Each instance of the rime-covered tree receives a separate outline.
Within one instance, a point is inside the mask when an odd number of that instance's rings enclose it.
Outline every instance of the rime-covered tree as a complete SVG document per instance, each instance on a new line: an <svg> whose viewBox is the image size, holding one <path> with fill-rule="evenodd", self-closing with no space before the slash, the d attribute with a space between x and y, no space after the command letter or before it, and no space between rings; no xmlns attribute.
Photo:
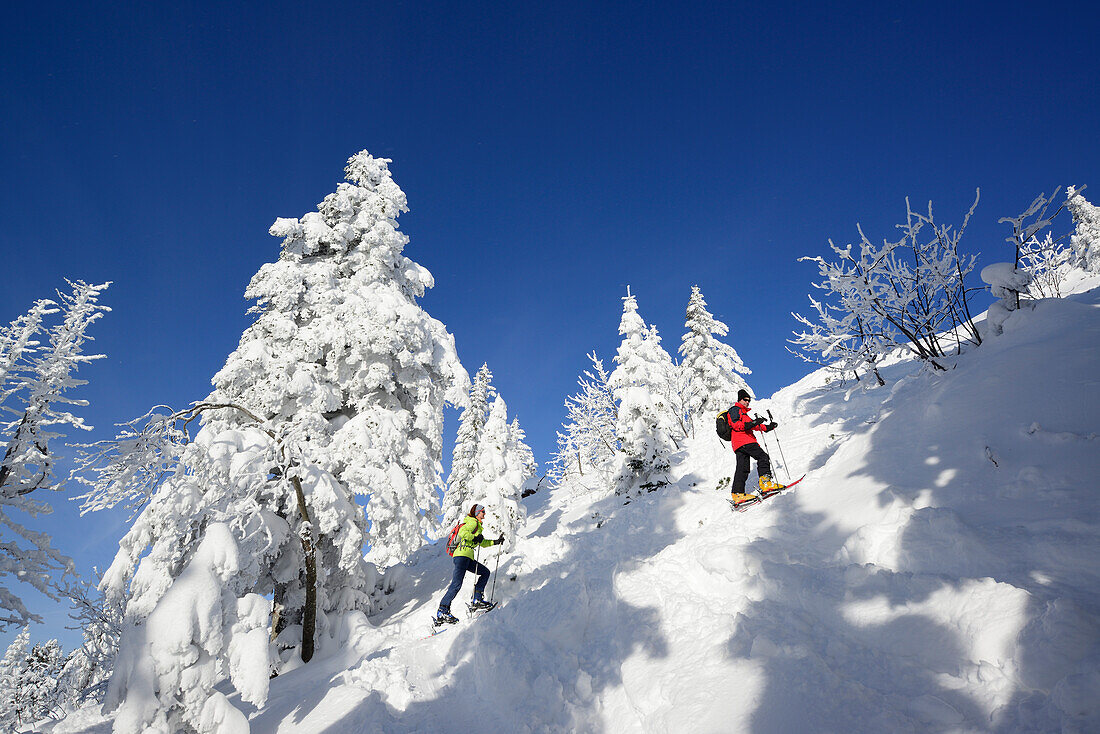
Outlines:
<svg viewBox="0 0 1100 734"><path fill-rule="evenodd" d="M347 179L312 212L299 219L277 219L270 232L283 239L280 260L263 266L249 284L245 297L256 300L257 321L243 333L239 346L216 376L209 403L233 402L271 422L279 433L298 436L320 468L331 473L346 492L365 500L371 558L385 566L402 560L439 529L443 411L444 404L465 405L470 381L456 354L453 338L442 323L430 317L416 301L435 283L430 272L402 254L409 238L398 230L397 217L407 210L406 197L391 177L388 159L375 158L363 151L351 157L345 169ZM241 423L240 414L229 410L218 418L228 428Z"/></svg>
<svg viewBox="0 0 1100 734"><path fill-rule="evenodd" d="M520 501L523 483L537 471L530 448L523 442L523 433L518 426L518 418L510 427L507 417L507 405L499 395L492 403L487 420L480 434L473 472L470 477L468 487L471 499L486 506L485 525L487 532L501 532L507 537L503 551L509 552L514 548L516 532L525 519L525 513Z"/></svg>
<svg viewBox="0 0 1100 734"><path fill-rule="evenodd" d="M673 407L669 400L674 367L670 357L660 344L660 338L655 328L647 326L637 311L637 300L629 293L623 300L624 306L619 331L623 338L615 358L617 366L608 379L617 405L616 432L620 439L622 451L613 483L617 494L627 494L640 490L653 490L669 482L670 457L675 448L675 437L680 430Z"/></svg>
<svg viewBox="0 0 1100 734"><path fill-rule="evenodd" d="M705 301L698 286L693 286L686 312L686 329L679 350L681 357L680 367L684 389L684 406L689 416L694 417L710 412L716 412L736 402L736 391L749 387L741 375L751 374L734 348L720 341L717 337L727 336L729 332L728 326L716 318L707 310Z"/></svg>
<svg viewBox="0 0 1100 734"><path fill-rule="evenodd" d="M270 231L284 240L280 260L262 267L246 290L258 316L215 379L210 399L178 412L156 410L126 426L116 441L87 448L82 466L96 475L85 504L91 510L122 502L145 505L101 583L109 600L125 598L126 614L120 649L105 706L135 713L121 717L132 729L172 715L174 701L183 701L178 715L189 721L206 688L194 696L149 698L143 650L151 655L150 620L172 597L215 525L228 530L240 565L231 576L212 572L203 575L218 591L223 616L231 614L230 596L247 607L248 626L273 637L280 657L256 657L255 669L277 669L297 651L308 662L316 639L347 611L377 609L385 592L374 566L363 559L364 541L370 542L372 557L386 564L405 558L438 523L443 404L464 405L469 383L445 327L422 310L416 301L433 282L430 273L401 254L407 238L396 229L396 217L406 209L404 195L392 180L386 161L362 152L349 159L346 182L301 220L278 219ZM248 696L233 677L233 650L212 640L202 678L226 672L247 701ZM203 426L191 440L187 427L197 420ZM192 680L189 672L171 684ZM271 596L273 604L254 600Z"/></svg>
<svg viewBox="0 0 1100 734"><path fill-rule="evenodd" d="M452 456L451 471L447 481L447 488L443 498L443 528L449 528L465 514L474 500L469 485L470 480L476 471L476 459L480 436L488 415L489 401L496 393L491 383L492 374L484 363L474 377L467 404L462 413Z"/></svg>
<svg viewBox="0 0 1100 734"><path fill-rule="evenodd" d="M72 406L86 406L87 401L72 396L72 390L87 383L75 376L79 367L104 356L84 353L89 327L109 309L97 301L109 284L90 285L82 281L68 282L72 292L58 291L58 301L40 300L26 314L0 329L0 529L0 543L6 551L0 555L0 577L12 577L53 598L49 585L70 568L72 563L52 547L48 534L29 530L16 520L15 511L31 516L50 513L50 506L35 493L60 489L54 473L57 457L50 443L61 435L60 428L91 430L82 418L69 411ZM0 628L40 619L26 609L18 593L0 586ZM54 323L48 318L58 313Z"/></svg>
<svg viewBox="0 0 1100 734"><path fill-rule="evenodd" d="M566 399L567 418L558 434L557 451L553 459L552 480L560 485L566 482L592 490L607 488L616 469L617 456L621 446L616 427L618 408L609 383L610 375L594 352L588 355L592 363L592 370L586 370L578 380L580 391Z"/></svg>
<svg viewBox="0 0 1100 734"><path fill-rule="evenodd" d="M67 586L63 592L73 606L70 618L77 622L82 633L82 644L67 659L60 675L58 699L66 708L75 709L90 701L101 702L118 649L124 612L121 600L117 599L111 602L98 590L98 583L81 579Z"/></svg>
<svg viewBox="0 0 1100 734"><path fill-rule="evenodd" d="M25 626L7 648L3 657L0 661L0 730L13 731L19 720L19 713L17 702L20 676L26 663L26 656L30 641L29 628Z"/></svg>
<svg viewBox="0 0 1100 734"><path fill-rule="evenodd" d="M55 639L47 642L35 644L27 655L15 685L15 707L17 711L17 724L28 724L47 718L60 718L66 713L58 696L58 684L61 671L65 662L65 656L59 642Z"/></svg>
<svg viewBox="0 0 1100 734"><path fill-rule="evenodd" d="M1071 186L1067 188L1067 200L1066 205L1072 216L1075 227L1075 231L1071 238L1071 245L1076 255L1078 266L1090 272L1100 272L1100 208L1088 202L1081 193L1084 189Z"/></svg>

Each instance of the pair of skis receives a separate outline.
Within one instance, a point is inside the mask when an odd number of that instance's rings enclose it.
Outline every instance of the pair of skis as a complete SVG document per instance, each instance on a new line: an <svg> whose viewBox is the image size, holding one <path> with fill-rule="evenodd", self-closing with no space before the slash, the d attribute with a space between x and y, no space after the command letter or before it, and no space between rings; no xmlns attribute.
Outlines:
<svg viewBox="0 0 1100 734"><path fill-rule="evenodd" d="M740 503L736 503L731 499L726 500L731 506L732 510L738 512L745 512L750 508L760 504L764 501L794 487L802 481L806 475L803 476L777 489L771 490L766 492L762 492L759 496L753 494L753 499ZM727 481L723 479L719 484L719 490L723 488L723 482Z"/></svg>

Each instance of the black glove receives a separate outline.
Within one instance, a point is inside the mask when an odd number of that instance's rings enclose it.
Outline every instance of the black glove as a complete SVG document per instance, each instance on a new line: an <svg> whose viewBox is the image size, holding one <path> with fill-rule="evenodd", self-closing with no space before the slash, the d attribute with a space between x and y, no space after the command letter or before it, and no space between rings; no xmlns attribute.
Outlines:
<svg viewBox="0 0 1100 734"><path fill-rule="evenodd" d="M747 432L751 432L757 427L761 425L766 421L762 418L758 418L748 423L747 423L745 427Z"/></svg>
<svg viewBox="0 0 1100 734"><path fill-rule="evenodd" d="M483 534L479 533L473 537L473 542L476 544L480 544L484 539Z"/></svg>
<svg viewBox="0 0 1100 734"><path fill-rule="evenodd" d="M498 538L493 541L493 544L496 545L502 544L504 541L504 537L502 533Z"/></svg>
<svg viewBox="0 0 1100 734"><path fill-rule="evenodd" d="M774 431L778 427L778 423L774 421L773 421L767 425L766 428L768 432Z"/></svg>

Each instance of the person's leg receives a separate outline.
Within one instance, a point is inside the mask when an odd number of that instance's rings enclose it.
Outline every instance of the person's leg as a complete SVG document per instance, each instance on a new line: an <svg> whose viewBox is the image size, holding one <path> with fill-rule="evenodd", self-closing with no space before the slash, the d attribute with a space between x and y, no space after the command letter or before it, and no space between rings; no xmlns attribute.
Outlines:
<svg viewBox="0 0 1100 734"><path fill-rule="evenodd" d="M750 455L744 452L746 447L741 447L735 451L736 463L736 467L731 489L732 493L736 494L740 494L745 492L746 481L750 472Z"/></svg>
<svg viewBox="0 0 1100 734"><path fill-rule="evenodd" d="M440 609L449 612L451 603L461 587L464 579L465 574L469 568L469 564L474 562L470 559L463 556L456 556L454 559L454 568L452 580L440 604Z"/></svg>
<svg viewBox="0 0 1100 734"><path fill-rule="evenodd" d="M749 444L752 447L751 456L757 463L758 476L762 478L765 477L771 478L772 474L770 458L766 451L758 444Z"/></svg>
<svg viewBox="0 0 1100 734"><path fill-rule="evenodd" d="M490 571L485 565L475 561L472 570L477 574L477 578L474 589L473 600L478 601L483 599L483 593L489 579Z"/></svg>

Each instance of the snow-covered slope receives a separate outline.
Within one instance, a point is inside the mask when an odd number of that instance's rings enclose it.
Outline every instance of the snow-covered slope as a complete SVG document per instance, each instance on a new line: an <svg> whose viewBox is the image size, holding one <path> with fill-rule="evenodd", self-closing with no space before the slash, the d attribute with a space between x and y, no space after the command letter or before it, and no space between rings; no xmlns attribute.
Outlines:
<svg viewBox="0 0 1100 734"><path fill-rule="evenodd" d="M1100 289L1012 314L1003 335L966 354L949 373L933 376L902 360L884 370L889 386L865 392L826 389L823 373L815 373L754 408L774 412L790 475L810 474L798 488L738 515L714 487L732 471L733 457L705 427L676 457L677 484L630 502L560 489L529 497L528 521L514 555L501 557L496 592L502 607L432 638L425 635L451 568L440 547L425 548L413 559L390 607L374 619L353 618L320 659L273 680L270 703L252 716L252 732L559 731L614 732L747 732L1100 731L1100 392ZM74 719L55 731L106 730ZM461 617L472 578L453 607Z"/></svg>

